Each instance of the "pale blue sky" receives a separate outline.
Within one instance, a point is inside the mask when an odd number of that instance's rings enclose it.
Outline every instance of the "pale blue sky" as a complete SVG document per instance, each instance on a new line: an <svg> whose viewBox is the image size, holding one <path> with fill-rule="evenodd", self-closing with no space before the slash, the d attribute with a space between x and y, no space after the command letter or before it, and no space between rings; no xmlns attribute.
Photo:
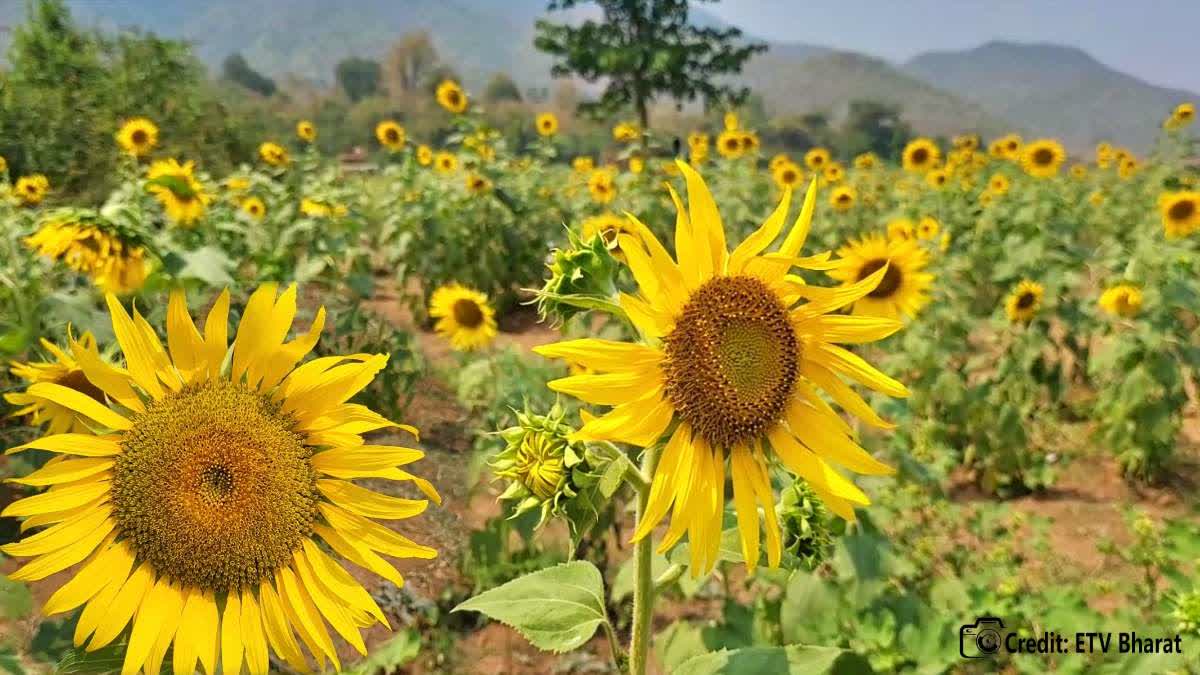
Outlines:
<svg viewBox="0 0 1200 675"><path fill-rule="evenodd" d="M1080 47L1105 64L1156 84L1200 93L1200 0L725 0L716 4L704 3L700 6L747 31L776 41L802 42L862 52L900 62L929 49L967 49L993 39L1027 42L1052 42Z"/></svg>

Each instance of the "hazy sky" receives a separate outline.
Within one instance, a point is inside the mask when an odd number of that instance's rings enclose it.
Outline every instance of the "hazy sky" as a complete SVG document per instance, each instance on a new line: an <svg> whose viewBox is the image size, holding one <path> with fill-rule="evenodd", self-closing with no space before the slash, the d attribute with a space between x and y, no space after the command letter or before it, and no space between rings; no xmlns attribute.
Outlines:
<svg viewBox="0 0 1200 675"><path fill-rule="evenodd" d="M1155 84L1200 92L1200 0L724 0L716 4L704 3L703 8L749 32L777 41L802 42L863 52L899 62L925 50L970 48L993 39L1033 42L1052 42L1080 47L1102 62Z"/></svg>

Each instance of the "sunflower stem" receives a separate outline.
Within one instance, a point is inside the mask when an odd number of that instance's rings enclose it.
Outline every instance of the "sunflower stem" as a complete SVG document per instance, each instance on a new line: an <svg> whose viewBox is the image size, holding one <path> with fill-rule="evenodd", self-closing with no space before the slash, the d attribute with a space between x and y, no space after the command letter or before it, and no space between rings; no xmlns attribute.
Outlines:
<svg viewBox="0 0 1200 675"><path fill-rule="evenodd" d="M633 619L630 650L630 675L645 675L647 671L648 657L654 600L654 580L652 570L652 536L645 536L635 543L634 555L636 568L633 601ZM645 476L652 476L658 460L659 450L657 446L653 446L644 453L641 472ZM637 490L637 521L635 528L639 527L646 512L649 499L649 490L644 487Z"/></svg>

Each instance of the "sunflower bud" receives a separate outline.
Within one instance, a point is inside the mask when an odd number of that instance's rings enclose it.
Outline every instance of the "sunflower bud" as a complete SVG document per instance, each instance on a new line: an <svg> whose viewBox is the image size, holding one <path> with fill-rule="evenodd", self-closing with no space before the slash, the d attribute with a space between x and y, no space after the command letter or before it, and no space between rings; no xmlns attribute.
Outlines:
<svg viewBox="0 0 1200 675"><path fill-rule="evenodd" d="M518 425L498 432L507 446L493 458L490 465L497 477L511 481L500 499L516 501L513 518L535 508L541 508L542 516L539 525L552 516L564 515L568 503L579 496L583 489L595 485L597 477L590 469L590 462L585 460L586 450L582 445L570 442L569 437L575 430L563 421L564 412L556 404L547 415L538 415L527 411L517 413Z"/></svg>
<svg viewBox="0 0 1200 675"><path fill-rule="evenodd" d="M824 504L804 480L798 478L790 488L783 490L780 501L776 508L784 531L784 551L797 559L799 565L810 571L818 567L831 553L833 542L829 512Z"/></svg>
<svg viewBox="0 0 1200 675"><path fill-rule="evenodd" d="M568 248L553 250L551 260L547 265L550 275L543 288L538 294L538 309L541 317L553 316L556 321L563 322L582 311L596 308L597 303L607 303L616 292L617 263L609 252L603 237L593 237L585 244L572 232Z"/></svg>

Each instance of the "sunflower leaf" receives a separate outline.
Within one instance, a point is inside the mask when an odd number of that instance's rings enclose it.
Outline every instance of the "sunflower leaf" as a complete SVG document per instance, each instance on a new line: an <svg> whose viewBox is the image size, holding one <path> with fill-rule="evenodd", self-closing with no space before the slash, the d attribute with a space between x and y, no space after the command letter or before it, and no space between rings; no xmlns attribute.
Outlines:
<svg viewBox="0 0 1200 675"><path fill-rule="evenodd" d="M603 580L599 571L591 562L575 561L534 572L487 591L458 605L452 611L477 611L514 628L539 649L559 653L575 649L589 640L600 625L608 623L604 602Z"/></svg>

